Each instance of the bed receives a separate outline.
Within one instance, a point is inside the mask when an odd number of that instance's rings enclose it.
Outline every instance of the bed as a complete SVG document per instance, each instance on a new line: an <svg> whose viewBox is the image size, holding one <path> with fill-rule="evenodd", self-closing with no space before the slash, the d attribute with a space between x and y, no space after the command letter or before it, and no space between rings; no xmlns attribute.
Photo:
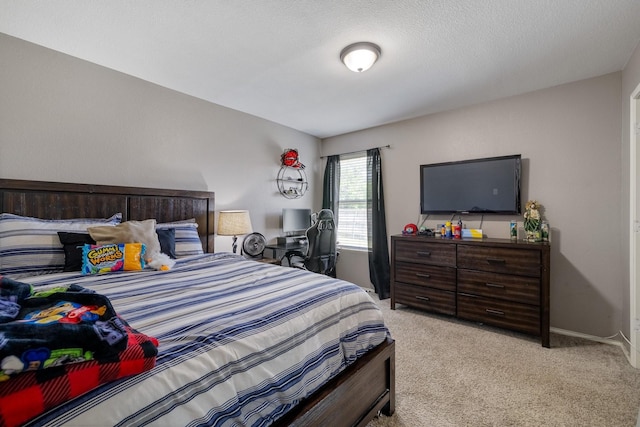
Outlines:
<svg viewBox="0 0 640 427"><path fill-rule="evenodd" d="M303 271L256 262L228 253L214 253L213 227L215 198L213 192L171 190L0 179L0 212L29 217L63 220L74 218L109 218L120 212L122 222L154 218L160 223L170 224L194 218L202 253L180 257L170 271L118 272L100 275L85 275L75 272L17 276L16 280L27 282L38 289L72 283L108 296L118 313L134 328L160 340L155 367L142 373L109 382L58 406L29 421L26 425L325 425L339 426L364 425L381 411L390 416L395 409L394 343L383 324L379 310L368 295L353 284ZM309 324L300 323L303 318L315 320ZM257 356L269 360L270 365L257 360Z"/></svg>

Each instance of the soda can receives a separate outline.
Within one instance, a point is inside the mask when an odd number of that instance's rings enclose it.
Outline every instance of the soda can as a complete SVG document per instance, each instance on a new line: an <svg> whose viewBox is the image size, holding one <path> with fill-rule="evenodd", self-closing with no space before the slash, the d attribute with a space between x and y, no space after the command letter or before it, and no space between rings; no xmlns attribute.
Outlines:
<svg viewBox="0 0 640 427"><path fill-rule="evenodd" d="M517 223L515 220L511 220L510 225L510 239L513 240L517 240Z"/></svg>

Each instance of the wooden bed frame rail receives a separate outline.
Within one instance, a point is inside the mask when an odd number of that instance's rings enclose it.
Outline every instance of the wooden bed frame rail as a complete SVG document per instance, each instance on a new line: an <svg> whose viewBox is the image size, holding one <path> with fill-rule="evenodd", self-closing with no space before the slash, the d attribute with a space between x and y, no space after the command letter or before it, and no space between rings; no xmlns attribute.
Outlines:
<svg viewBox="0 0 640 427"><path fill-rule="evenodd" d="M276 422L274 425L279 427L290 426L308 427L343 426L364 426L380 412L389 416L395 412L395 341L389 338L382 344L359 359L339 376L335 378Z"/></svg>

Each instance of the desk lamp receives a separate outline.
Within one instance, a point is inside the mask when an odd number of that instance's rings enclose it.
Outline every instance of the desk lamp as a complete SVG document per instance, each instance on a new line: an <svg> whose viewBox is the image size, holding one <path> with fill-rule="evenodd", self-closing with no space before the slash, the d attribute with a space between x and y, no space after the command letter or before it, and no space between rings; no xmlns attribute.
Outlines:
<svg viewBox="0 0 640 427"><path fill-rule="evenodd" d="M249 211L245 210L230 210L228 211L220 211L219 213L217 234L221 236L233 236L233 243L232 245L233 253L236 253L237 247L237 235L245 235L253 232L250 218Z"/></svg>

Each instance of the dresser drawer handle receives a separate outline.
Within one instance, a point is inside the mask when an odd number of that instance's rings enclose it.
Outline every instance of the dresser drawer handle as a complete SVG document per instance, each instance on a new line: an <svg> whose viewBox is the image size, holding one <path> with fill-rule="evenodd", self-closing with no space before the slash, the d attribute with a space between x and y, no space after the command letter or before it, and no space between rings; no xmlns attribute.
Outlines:
<svg viewBox="0 0 640 427"><path fill-rule="evenodd" d="M480 298L477 295L465 293L463 292L458 292L458 295L470 298Z"/></svg>
<svg viewBox="0 0 640 427"><path fill-rule="evenodd" d="M505 259L493 258L487 258L487 262L490 264L504 264L506 263Z"/></svg>
<svg viewBox="0 0 640 427"><path fill-rule="evenodd" d="M487 287L503 289L506 287L503 285L491 283L485 283L485 284Z"/></svg>
<svg viewBox="0 0 640 427"><path fill-rule="evenodd" d="M430 278L430 274L422 273L416 273L416 277L423 278Z"/></svg>
<svg viewBox="0 0 640 427"><path fill-rule="evenodd" d="M416 299L426 301L430 301L430 298L421 296L415 296Z"/></svg>
<svg viewBox="0 0 640 427"><path fill-rule="evenodd" d="M485 311L489 314L497 315L502 316L504 316L505 313L502 311L497 310L493 309L486 309Z"/></svg>
<svg viewBox="0 0 640 427"><path fill-rule="evenodd" d="M430 257L431 256L431 252L425 251L417 251L416 254L418 256Z"/></svg>

